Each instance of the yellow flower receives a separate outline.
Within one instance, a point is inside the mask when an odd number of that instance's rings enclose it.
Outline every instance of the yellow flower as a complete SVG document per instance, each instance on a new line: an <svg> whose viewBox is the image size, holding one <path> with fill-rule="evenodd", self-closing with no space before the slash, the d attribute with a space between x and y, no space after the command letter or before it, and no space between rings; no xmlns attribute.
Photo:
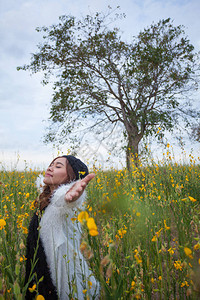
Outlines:
<svg viewBox="0 0 200 300"><path fill-rule="evenodd" d="M97 230L97 228L94 218L91 217L87 219L87 226L89 230Z"/></svg>
<svg viewBox="0 0 200 300"><path fill-rule="evenodd" d="M166 225L166 220L164 220L164 222L165 230L169 230L171 228Z"/></svg>
<svg viewBox="0 0 200 300"><path fill-rule="evenodd" d="M130 290L133 290L136 284L135 281L133 281L131 282L131 286Z"/></svg>
<svg viewBox="0 0 200 300"><path fill-rule="evenodd" d="M157 240L157 238L158 237L154 236L153 235L152 242L156 242Z"/></svg>
<svg viewBox="0 0 200 300"><path fill-rule="evenodd" d="M142 263L142 260L139 254L137 252L134 256L138 264Z"/></svg>
<svg viewBox="0 0 200 300"><path fill-rule="evenodd" d="M197 200L190 196L188 196L191 202L196 202Z"/></svg>
<svg viewBox="0 0 200 300"><path fill-rule="evenodd" d="M36 284L34 284L31 289L30 287L29 290L31 292L35 291L36 287Z"/></svg>
<svg viewBox="0 0 200 300"><path fill-rule="evenodd" d="M188 282L187 281L183 281L185 282L182 282L181 287L188 286L189 286Z"/></svg>
<svg viewBox="0 0 200 300"><path fill-rule="evenodd" d="M194 244L194 250L196 250L200 249L200 244L198 242L195 246Z"/></svg>
<svg viewBox="0 0 200 300"><path fill-rule="evenodd" d="M28 229L27 228L22 226L23 232L24 234L28 234Z"/></svg>
<svg viewBox="0 0 200 300"><path fill-rule="evenodd" d="M92 230L89 230L89 234L92 236L96 236L100 233L96 230L94 229L90 229Z"/></svg>
<svg viewBox="0 0 200 300"><path fill-rule="evenodd" d="M77 219L76 217L72 217L71 220L73 224Z"/></svg>
<svg viewBox="0 0 200 300"><path fill-rule="evenodd" d="M89 281L88 282L89 289L93 288L92 287L92 283L93 282Z"/></svg>
<svg viewBox="0 0 200 300"><path fill-rule="evenodd" d="M86 173L83 171L79 171L80 176L81 175L84 175Z"/></svg>
<svg viewBox="0 0 200 300"><path fill-rule="evenodd" d="M35 208L35 201L36 200L32 201L30 208L32 210L36 209Z"/></svg>
<svg viewBox="0 0 200 300"><path fill-rule="evenodd" d="M78 221L81 223L83 223L83 221L87 221L89 217L88 213L85 211L83 211L79 213L78 217Z"/></svg>
<svg viewBox="0 0 200 300"><path fill-rule="evenodd" d="M92 236L95 236L99 234L97 228L97 226L93 218L88 218L87 221L87 226L89 230L89 234Z"/></svg>
<svg viewBox="0 0 200 300"><path fill-rule="evenodd" d="M161 232L163 229L162 227L158 232L156 232L152 239L153 242L156 242L158 237L160 236Z"/></svg>
<svg viewBox="0 0 200 300"><path fill-rule="evenodd" d="M187 247L185 247L184 250L185 253L188 257L193 258L191 249L190 249Z"/></svg>
<svg viewBox="0 0 200 300"><path fill-rule="evenodd" d="M185 246L184 251L187 256L191 255L192 252L191 249L190 250L187 246L186 248Z"/></svg>
<svg viewBox="0 0 200 300"><path fill-rule="evenodd" d="M82 292L84 293L82 294L86 294L87 290L88 289L84 289Z"/></svg>
<svg viewBox="0 0 200 300"><path fill-rule="evenodd" d="M155 233L157 237L159 237L161 233L161 231L164 229L162 228L157 232Z"/></svg>
<svg viewBox="0 0 200 300"><path fill-rule="evenodd" d="M162 276L160 276L157 278L161 281L162 280Z"/></svg>
<svg viewBox="0 0 200 300"><path fill-rule="evenodd" d="M110 279L109 277L106 281L107 285L108 283L109 285Z"/></svg>
<svg viewBox="0 0 200 300"><path fill-rule="evenodd" d="M31 195L29 193L26 193L26 198L27 198Z"/></svg>
<svg viewBox="0 0 200 300"><path fill-rule="evenodd" d="M38 295L36 298L36 300L45 300L45 299L42 295Z"/></svg>
<svg viewBox="0 0 200 300"><path fill-rule="evenodd" d="M0 219L0 230L1 230L5 227L6 223L7 222L3 219Z"/></svg>
<svg viewBox="0 0 200 300"><path fill-rule="evenodd" d="M121 184L122 183L117 180L119 179L115 179L116 186L120 186Z"/></svg>
<svg viewBox="0 0 200 300"><path fill-rule="evenodd" d="M182 264L180 260L174 262L174 267L178 270L182 271Z"/></svg>
<svg viewBox="0 0 200 300"><path fill-rule="evenodd" d="M173 248L169 248L168 251L172 256L174 253L174 249Z"/></svg>
<svg viewBox="0 0 200 300"><path fill-rule="evenodd" d="M126 233L127 231L126 230L122 228L123 229L119 229L118 231L118 235L121 237L119 238L123 238L123 237Z"/></svg>

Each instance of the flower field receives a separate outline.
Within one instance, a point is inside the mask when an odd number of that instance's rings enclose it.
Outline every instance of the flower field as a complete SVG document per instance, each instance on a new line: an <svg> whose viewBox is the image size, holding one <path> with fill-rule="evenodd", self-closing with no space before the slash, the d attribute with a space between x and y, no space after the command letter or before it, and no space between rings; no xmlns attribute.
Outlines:
<svg viewBox="0 0 200 300"><path fill-rule="evenodd" d="M87 188L87 202L84 209L73 221L82 223L83 229L83 236L80 248L101 284L101 299L198 299L200 295L200 176L199 157L196 162L191 154L189 164L175 163L167 151L160 162L152 162L147 165L140 163L137 168L133 163L130 173L126 169L105 171L94 169L96 176ZM34 183L39 173L30 169L23 172L14 171L10 172L2 170L0 174L0 194L1 198L0 209L0 277L0 299L24 299L25 291L23 287L25 264L25 247L29 221L35 209L34 202L39 194ZM83 289L83 293L88 300L87 290ZM43 299L39 294L36 299Z"/></svg>

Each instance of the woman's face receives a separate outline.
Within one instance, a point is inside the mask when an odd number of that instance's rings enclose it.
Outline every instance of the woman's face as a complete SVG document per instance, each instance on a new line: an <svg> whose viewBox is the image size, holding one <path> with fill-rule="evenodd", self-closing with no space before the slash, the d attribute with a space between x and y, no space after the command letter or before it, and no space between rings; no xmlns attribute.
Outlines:
<svg viewBox="0 0 200 300"><path fill-rule="evenodd" d="M45 173L45 176L43 181L45 184L50 185L51 189L55 189L56 188L61 184L66 183L68 179L67 168L67 162L65 157L58 157L50 164Z"/></svg>

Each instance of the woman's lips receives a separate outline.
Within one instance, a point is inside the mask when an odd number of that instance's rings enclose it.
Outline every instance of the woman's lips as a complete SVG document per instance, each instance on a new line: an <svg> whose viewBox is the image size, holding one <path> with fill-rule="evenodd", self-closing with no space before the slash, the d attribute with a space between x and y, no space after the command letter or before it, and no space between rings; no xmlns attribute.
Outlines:
<svg viewBox="0 0 200 300"><path fill-rule="evenodd" d="M46 172L45 177L52 177L52 175L48 173L47 174Z"/></svg>

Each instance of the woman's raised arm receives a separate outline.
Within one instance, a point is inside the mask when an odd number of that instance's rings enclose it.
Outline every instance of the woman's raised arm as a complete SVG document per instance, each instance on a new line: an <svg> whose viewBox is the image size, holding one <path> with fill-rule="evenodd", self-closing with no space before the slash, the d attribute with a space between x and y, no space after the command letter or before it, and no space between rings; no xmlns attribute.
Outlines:
<svg viewBox="0 0 200 300"><path fill-rule="evenodd" d="M81 180L75 183L69 190L66 194L65 197L66 202L73 202L75 201L81 196L85 189L87 185L95 176L95 174L93 173L91 173L89 174Z"/></svg>

